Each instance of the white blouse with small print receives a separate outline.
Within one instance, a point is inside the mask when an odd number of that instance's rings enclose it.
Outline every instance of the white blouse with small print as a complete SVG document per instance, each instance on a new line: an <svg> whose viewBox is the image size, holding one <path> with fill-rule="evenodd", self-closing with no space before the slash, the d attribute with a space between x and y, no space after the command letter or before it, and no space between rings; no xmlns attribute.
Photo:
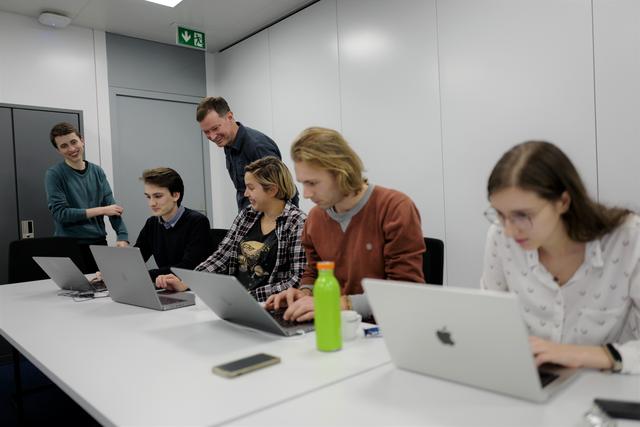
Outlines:
<svg viewBox="0 0 640 427"><path fill-rule="evenodd" d="M518 294L523 317L531 335L556 342L583 345L598 345L612 343L621 355L624 373L640 373L640 217L634 214L630 216L615 230L599 239L588 242L585 248L585 260L568 282L561 286L555 282L553 277L539 261L537 250L524 250L511 238L506 237L502 227L493 224L489 229L486 244L481 288Z"/></svg>

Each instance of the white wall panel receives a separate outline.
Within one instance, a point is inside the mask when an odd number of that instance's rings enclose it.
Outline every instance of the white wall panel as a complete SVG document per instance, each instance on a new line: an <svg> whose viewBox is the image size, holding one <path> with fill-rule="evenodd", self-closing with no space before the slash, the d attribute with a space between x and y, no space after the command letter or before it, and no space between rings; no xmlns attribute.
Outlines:
<svg viewBox="0 0 640 427"><path fill-rule="evenodd" d="M322 126L340 130L340 109L338 55L336 24L336 0L327 0L315 4L292 16L269 29L274 132L272 136L278 145L285 161L294 173L289 153L292 141L302 130L310 126ZM301 207L307 211L314 204L301 198Z"/></svg>
<svg viewBox="0 0 640 427"><path fill-rule="evenodd" d="M346 137L362 157L369 177L373 183L397 189L407 194L414 200L420 211L425 235L444 239L444 212L437 53L437 34L435 1L407 0L403 2L338 0L338 23L343 130Z"/></svg>
<svg viewBox="0 0 640 427"><path fill-rule="evenodd" d="M100 164L100 151L96 86L96 64L94 53L94 43L93 30L74 26L63 29L48 28L39 24L36 19L8 13L0 12L0 82L0 102L47 107L79 110L83 110L84 132L87 160ZM43 150L53 149L48 141L48 135L43 135ZM101 54L104 55L104 37L95 42L102 43ZM100 67L105 67L104 62L100 62Z"/></svg>
<svg viewBox="0 0 640 427"><path fill-rule="evenodd" d="M448 265L448 284L458 286L477 287L479 282L487 223L482 214L488 206L486 195L486 181L493 166L504 151L516 143L531 139L544 139L554 142L567 152L578 168L591 192L596 192L596 161L591 23L590 1L524 0L447 0L437 2L442 108L446 226Z"/></svg>
<svg viewBox="0 0 640 427"><path fill-rule="evenodd" d="M271 99L271 83L269 69L268 31L264 31L226 51L207 59L207 66L213 65L213 69L208 69L208 84L207 91L209 96L223 96L228 102L237 120L270 136L273 134ZM213 155L212 176L214 228L228 228L237 214L237 207L235 196L235 189L226 169L223 150L212 146Z"/></svg>
<svg viewBox="0 0 640 427"><path fill-rule="evenodd" d="M640 211L640 167L640 121L638 117L640 110L640 47L640 27L637 20L640 15L640 3L636 0L595 0L594 5L594 30L595 86L596 98L599 193L601 201L623 205Z"/></svg>
<svg viewBox="0 0 640 427"><path fill-rule="evenodd" d="M97 88L96 94L98 125L98 130L100 149L100 163L111 184L114 184L113 173L113 167L110 112L109 97L108 71L107 66L106 35L104 31L94 30L94 41L95 61L96 83Z"/></svg>

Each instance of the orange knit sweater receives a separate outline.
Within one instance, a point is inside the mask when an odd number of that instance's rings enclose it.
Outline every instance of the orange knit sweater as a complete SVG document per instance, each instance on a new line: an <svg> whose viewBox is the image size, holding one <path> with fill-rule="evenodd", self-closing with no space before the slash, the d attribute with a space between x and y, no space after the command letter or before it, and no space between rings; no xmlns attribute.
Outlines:
<svg viewBox="0 0 640 427"><path fill-rule="evenodd" d="M302 242L306 252L307 264L301 280L302 285L313 284L317 276L316 262L321 261L335 261L335 275L340 283L342 295L363 294L361 279L367 277L424 283L422 264L422 255L425 250L419 212L411 199L401 192L376 185L365 205L351 220L344 233L338 222L329 217L326 211L316 206L310 212L306 221L302 237Z"/></svg>

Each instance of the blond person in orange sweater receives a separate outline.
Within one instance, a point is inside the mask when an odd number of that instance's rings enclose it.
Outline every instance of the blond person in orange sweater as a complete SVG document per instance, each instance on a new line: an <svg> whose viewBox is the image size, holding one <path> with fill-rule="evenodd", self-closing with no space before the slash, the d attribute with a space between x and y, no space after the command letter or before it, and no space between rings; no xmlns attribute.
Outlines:
<svg viewBox="0 0 640 427"><path fill-rule="evenodd" d="M313 201L316 205L309 213L302 235L302 243L305 249L307 261L299 288L292 288L270 297L266 302L267 309L278 309L286 305L284 318L288 320L306 321L314 318L313 284L317 276L316 262L321 261L335 261L335 274L341 286L341 308L357 310L364 318L371 317L371 311L360 281L366 277L398 280L423 283L422 259L425 248L418 210L410 198L401 192L371 184L363 175L364 166L360 159L337 130L315 127L304 130L294 142L291 149L297 181L302 183L304 197Z"/></svg>

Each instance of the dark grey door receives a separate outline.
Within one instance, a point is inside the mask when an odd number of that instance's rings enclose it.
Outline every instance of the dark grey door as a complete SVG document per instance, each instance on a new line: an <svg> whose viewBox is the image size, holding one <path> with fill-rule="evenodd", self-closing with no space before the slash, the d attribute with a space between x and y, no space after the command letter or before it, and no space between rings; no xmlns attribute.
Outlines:
<svg viewBox="0 0 640 427"><path fill-rule="evenodd" d="M175 169L182 177L185 188L183 205L206 215L205 172L205 162L209 162L208 148L195 118L196 104L192 103L140 97L118 94L115 99L115 119L113 147L114 151L114 192L116 201L124 207L123 218L128 229L130 242L134 244L140 231L146 220L151 214L144 194L143 184L139 179L144 169L163 166Z"/></svg>
<svg viewBox="0 0 640 427"><path fill-rule="evenodd" d="M18 222L17 207L15 187L15 173L13 153L13 130L11 112L10 108L0 107L0 193L2 196L2 209L0 209L0 284L5 284L8 280L8 248L10 242L18 239Z"/></svg>
<svg viewBox="0 0 640 427"><path fill-rule="evenodd" d="M54 235L54 225L47 207L46 192L44 186L44 173L52 165L63 160L49 140L50 129L56 124L63 121L69 122L79 129L79 115L75 113L58 112L13 108L13 115L16 179L19 221L32 220L34 224L34 237L49 237Z"/></svg>

